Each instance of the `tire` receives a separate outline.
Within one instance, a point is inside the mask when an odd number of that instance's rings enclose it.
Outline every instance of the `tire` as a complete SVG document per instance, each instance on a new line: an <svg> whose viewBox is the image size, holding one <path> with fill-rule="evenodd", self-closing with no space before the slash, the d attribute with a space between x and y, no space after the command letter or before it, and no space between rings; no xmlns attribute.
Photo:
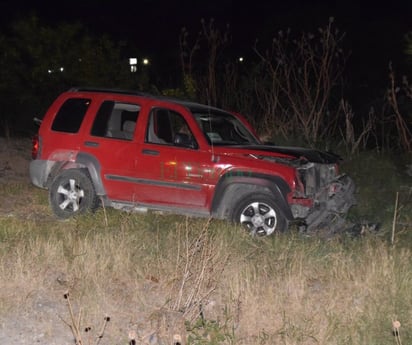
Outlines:
<svg viewBox="0 0 412 345"><path fill-rule="evenodd" d="M284 232L287 230L288 226L286 218L274 200L265 194L248 194L235 205L232 215L232 221L240 224L253 236L268 236L276 232Z"/></svg>
<svg viewBox="0 0 412 345"><path fill-rule="evenodd" d="M97 200L93 184L88 175L77 169L70 169L64 171L55 177L49 189L49 201L53 212L58 218L65 219L93 210L97 204Z"/></svg>

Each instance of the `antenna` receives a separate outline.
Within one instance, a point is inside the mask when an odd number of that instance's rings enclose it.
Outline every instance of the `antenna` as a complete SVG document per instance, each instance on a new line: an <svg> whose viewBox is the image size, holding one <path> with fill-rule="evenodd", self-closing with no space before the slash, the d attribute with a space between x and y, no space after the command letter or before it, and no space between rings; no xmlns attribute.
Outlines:
<svg viewBox="0 0 412 345"><path fill-rule="evenodd" d="M211 111L210 113L210 110L211 104L209 92L208 88L206 88L207 101L208 109L208 117L209 127L209 131L212 132ZM214 161L215 163L214 146L213 139L211 138L210 138L212 155L211 159L213 163Z"/></svg>

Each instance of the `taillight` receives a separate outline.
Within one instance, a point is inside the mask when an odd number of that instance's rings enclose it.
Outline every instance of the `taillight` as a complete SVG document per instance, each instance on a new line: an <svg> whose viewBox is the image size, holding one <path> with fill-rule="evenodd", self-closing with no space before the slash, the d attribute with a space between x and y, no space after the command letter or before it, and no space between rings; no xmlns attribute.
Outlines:
<svg viewBox="0 0 412 345"><path fill-rule="evenodd" d="M32 159L36 159L38 157L40 146L39 137L37 134L33 136L32 141Z"/></svg>

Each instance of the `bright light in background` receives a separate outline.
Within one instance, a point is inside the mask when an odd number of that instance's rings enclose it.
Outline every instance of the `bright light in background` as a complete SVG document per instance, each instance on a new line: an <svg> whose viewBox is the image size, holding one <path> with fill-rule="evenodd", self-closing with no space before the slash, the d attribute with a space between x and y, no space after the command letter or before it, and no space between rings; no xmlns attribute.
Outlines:
<svg viewBox="0 0 412 345"><path fill-rule="evenodd" d="M47 70L48 74L52 74L56 72L56 71L61 72L65 71L64 70L64 67L59 67L61 68L56 69L58 70L50 69Z"/></svg>
<svg viewBox="0 0 412 345"><path fill-rule="evenodd" d="M129 58L129 62L130 70L132 73L137 72L137 68L138 60L137 58ZM146 66L150 64L150 62L148 58L142 58L141 63L142 65Z"/></svg>
<svg viewBox="0 0 412 345"><path fill-rule="evenodd" d="M129 58L130 71L133 73L137 71L137 58Z"/></svg>
<svg viewBox="0 0 412 345"><path fill-rule="evenodd" d="M238 60L239 62L243 62L244 60L244 58L243 57L239 57Z"/></svg>

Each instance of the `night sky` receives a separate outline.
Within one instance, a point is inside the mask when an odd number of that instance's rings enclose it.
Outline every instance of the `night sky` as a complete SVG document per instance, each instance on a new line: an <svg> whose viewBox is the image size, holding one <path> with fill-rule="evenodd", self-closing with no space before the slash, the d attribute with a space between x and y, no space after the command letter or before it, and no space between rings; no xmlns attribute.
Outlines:
<svg viewBox="0 0 412 345"><path fill-rule="evenodd" d="M347 34L344 41L346 50L351 53L347 69L358 84L380 82L387 74L388 61L393 61L394 67L400 70L406 69L403 38L405 33L412 30L412 0L388 1L382 2L346 0L341 2L328 0L307 1L299 0L248 1L241 3L233 0L208 0L204 1L188 0L173 1L157 0L115 1L110 0L78 1L57 1L18 2L0 1L1 26L5 26L10 21L30 13L35 13L44 22L53 25L63 22L80 22L92 32L97 34L106 33L117 39L127 39L148 55L166 55L166 51L177 50L179 33L182 27L186 27L190 33L195 34L200 28L200 20L214 18L217 24L223 28L225 24L230 24L233 41L233 49L246 56L252 53L252 47L256 40L270 44L270 40L278 31L290 28L292 32L313 31L320 26L325 26L332 15L335 19L336 27Z"/></svg>

